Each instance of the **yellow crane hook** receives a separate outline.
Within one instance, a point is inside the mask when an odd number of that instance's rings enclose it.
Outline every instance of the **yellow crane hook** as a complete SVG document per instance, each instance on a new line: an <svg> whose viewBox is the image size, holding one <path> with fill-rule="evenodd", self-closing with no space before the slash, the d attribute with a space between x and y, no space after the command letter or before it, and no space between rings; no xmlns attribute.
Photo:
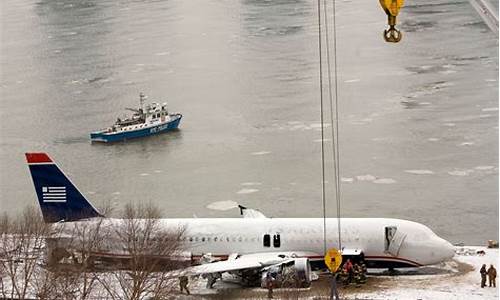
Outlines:
<svg viewBox="0 0 500 300"><path fill-rule="evenodd" d="M400 10L404 3L404 0L379 0L382 7L388 16L388 21L389 29L384 30L384 38L386 42L391 42L396 43L400 41L402 37L402 33L395 28L396 22L396 18Z"/></svg>

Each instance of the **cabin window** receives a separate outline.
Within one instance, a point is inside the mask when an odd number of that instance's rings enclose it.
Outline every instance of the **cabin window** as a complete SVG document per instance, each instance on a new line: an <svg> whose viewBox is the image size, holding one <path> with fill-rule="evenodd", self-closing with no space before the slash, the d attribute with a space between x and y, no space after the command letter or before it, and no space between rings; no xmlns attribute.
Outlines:
<svg viewBox="0 0 500 300"><path fill-rule="evenodd" d="M230 238L228 237L226 237L226 241L229 242L230 242Z"/></svg>
<svg viewBox="0 0 500 300"><path fill-rule="evenodd" d="M270 247L270 236L269 234L265 234L263 237L263 246L266 247Z"/></svg>
<svg viewBox="0 0 500 300"><path fill-rule="evenodd" d="M201 240L203 242L205 242L205 237L202 237Z"/></svg>
<svg viewBox="0 0 500 300"><path fill-rule="evenodd" d="M275 234L273 237L273 245L275 248L279 248L281 244L280 240L280 236L279 234Z"/></svg>
<svg viewBox="0 0 500 300"><path fill-rule="evenodd" d="M193 237L189 237L189 242L193 242Z"/></svg>
<svg viewBox="0 0 500 300"><path fill-rule="evenodd" d="M216 237L214 237L214 242L217 242L218 238Z"/></svg>

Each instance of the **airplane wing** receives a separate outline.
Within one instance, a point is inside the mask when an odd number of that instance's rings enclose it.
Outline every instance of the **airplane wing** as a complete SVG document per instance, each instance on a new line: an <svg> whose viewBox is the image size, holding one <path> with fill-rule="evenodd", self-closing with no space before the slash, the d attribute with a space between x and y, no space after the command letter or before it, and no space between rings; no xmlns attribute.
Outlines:
<svg viewBox="0 0 500 300"><path fill-rule="evenodd" d="M235 255L231 255L229 259L200 265L187 268L181 271L182 275L187 276L215 273L219 273L237 271L243 271L255 269L261 269L263 270L271 266L278 265L290 262L298 258L314 255L314 253L304 252L275 252L271 253L259 253L243 255L239 256Z"/></svg>

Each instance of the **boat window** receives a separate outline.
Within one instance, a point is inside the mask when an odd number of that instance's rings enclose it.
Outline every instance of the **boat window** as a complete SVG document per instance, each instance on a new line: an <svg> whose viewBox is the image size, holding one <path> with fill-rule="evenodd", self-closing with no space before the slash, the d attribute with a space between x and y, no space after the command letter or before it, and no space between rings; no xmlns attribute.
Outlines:
<svg viewBox="0 0 500 300"><path fill-rule="evenodd" d="M280 246L280 234L275 234L273 237L273 245L275 248L279 248Z"/></svg>
<svg viewBox="0 0 500 300"><path fill-rule="evenodd" d="M269 234L265 234L263 237L263 246L266 247L270 247L270 236Z"/></svg>
<svg viewBox="0 0 500 300"><path fill-rule="evenodd" d="M214 237L214 242L217 242L218 238L216 237Z"/></svg>
<svg viewBox="0 0 500 300"><path fill-rule="evenodd" d="M193 242L193 237L189 237L189 242Z"/></svg>
<svg viewBox="0 0 500 300"><path fill-rule="evenodd" d="M202 237L201 240L203 242L205 242L205 237Z"/></svg>
<svg viewBox="0 0 500 300"><path fill-rule="evenodd" d="M227 242L230 242L230 238L228 237L226 238Z"/></svg>

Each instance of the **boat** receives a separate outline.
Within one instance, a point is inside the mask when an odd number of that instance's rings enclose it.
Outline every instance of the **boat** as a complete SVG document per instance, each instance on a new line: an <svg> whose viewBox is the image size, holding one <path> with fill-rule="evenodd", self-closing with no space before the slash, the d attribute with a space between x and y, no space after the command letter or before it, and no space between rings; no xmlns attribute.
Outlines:
<svg viewBox="0 0 500 300"><path fill-rule="evenodd" d="M145 105L143 104L147 98L143 93L140 93L140 104L139 108L126 108L127 110L134 111L132 115L123 119L117 118L116 122L111 126L91 133L90 136L92 142L113 142L142 137L158 134L172 130L177 129L182 118L182 113L169 113L167 107L167 103L160 104L155 102Z"/></svg>

